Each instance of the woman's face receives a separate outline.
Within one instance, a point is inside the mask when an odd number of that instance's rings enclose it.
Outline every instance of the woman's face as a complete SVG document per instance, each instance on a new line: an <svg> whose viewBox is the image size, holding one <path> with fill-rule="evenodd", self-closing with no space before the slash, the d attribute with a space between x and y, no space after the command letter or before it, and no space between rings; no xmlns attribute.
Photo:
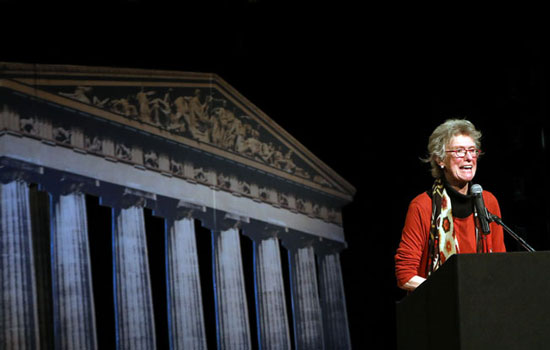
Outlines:
<svg viewBox="0 0 550 350"><path fill-rule="evenodd" d="M446 148L447 153L445 159L439 165L443 165L445 177L449 184L459 190L463 190L467 192L467 185L474 178L477 167L477 156L471 152L466 152L465 157L456 157L456 153L450 151L461 149L471 150L477 148L475 142L470 136L464 135L457 135L452 138Z"/></svg>

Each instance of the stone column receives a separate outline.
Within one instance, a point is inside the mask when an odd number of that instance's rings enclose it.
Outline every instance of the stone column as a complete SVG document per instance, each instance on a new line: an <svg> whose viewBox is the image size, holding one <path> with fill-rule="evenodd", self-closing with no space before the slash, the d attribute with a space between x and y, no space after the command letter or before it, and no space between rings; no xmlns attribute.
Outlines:
<svg viewBox="0 0 550 350"><path fill-rule="evenodd" d="M167 255L168 305L169 329L171 349L206 349L206 337L202 304L201 290L194 220L190 216L175 220L167 219L166 231Z"/></svg>
<svg viewBox="0 0 550 350"><path fill-rule="evenodd" d="M319 280L321 305L323 317L325 345L327 349L351 349L351 345L346 307L346 301L344 291L342 274L340 262L340 257L338 253L324 255L319 255L318 260Z"/></svg>
<svg viewBox="0 0 550 350"><path fill-rule="evenodd" d="M5 179L7 174L3 173L0 185L0 348L8 350L35 349L39 348L39 334L34 266L33 265L31 221L29 202L29 192L28 185L20 179Z"/></svg>
<svg viewBox="0 0 550 350"><path fill-rule="evenodd" d="M283 277L283 270L281 262L279 235L286 231L284 228L257 221L243 225L243 233L254 241L254 257L256 312L258 327L258 340L260 349L291 349L291 342Z"/></svg>
<svg viewBox="0 0 550 350"><path fill-rule="evenodd" d="M255 277L256 293L257 316L259 323L259 341L261 349L290 349L291 347L283 278L283 274L280 256L279 240L276 236L254 242Z"/></svg>
<svg viewBox="0 0 550 350"><path fill-rule="evenodd" d="M217 324L218 349L251 349L251 337L249 324L248 311L241 254L239 231L236 226L219 232L212 231L214 268L215 297Z"/></svg>
<svg viewBox="0 0 550 350"><path fill-rule="evenodd" d="M94 306L87 224L85 195L77 191L72 193L62 194L51 193L51 200L52 215L51 220L52 268L52 276L54 308L54 336L56 349L97 349Z"/></svg>
<svg viewBox="0 0 550 350"><path fill-rule="evenodd" d="M289 252L290 260L290 266L292 298L294 313L294 327L296 350L309 349L313 350L324 349L322 317L318 291L315 256L313 247L308 244L301 248L291 248Z"/></svg>
<svg viewBox="0 0 550 350"><path fill-rule="evenodd" d="M113 251L115 282L115 309L117 349L146 350L154 350L156 346L154 319L148 260L143 208L144 203L139 197L134 200L123 200L123 206L113 208Z"/></svg>

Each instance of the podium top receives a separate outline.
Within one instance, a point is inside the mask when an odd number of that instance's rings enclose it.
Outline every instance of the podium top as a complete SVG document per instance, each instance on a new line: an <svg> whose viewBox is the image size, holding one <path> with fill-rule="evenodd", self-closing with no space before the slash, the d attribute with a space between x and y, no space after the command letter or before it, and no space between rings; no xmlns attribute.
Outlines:
<svg viewBox="0 0 550 350"><path fill-rule="evenodd" d="M550 251L524 252L481 254L461 254L453 256L425 282L412 293L397 304L398 334L398 344L406 343L408 348L436 349L436 344L457 344L452 349L546 349L550 341L550 281Z"/></svg>

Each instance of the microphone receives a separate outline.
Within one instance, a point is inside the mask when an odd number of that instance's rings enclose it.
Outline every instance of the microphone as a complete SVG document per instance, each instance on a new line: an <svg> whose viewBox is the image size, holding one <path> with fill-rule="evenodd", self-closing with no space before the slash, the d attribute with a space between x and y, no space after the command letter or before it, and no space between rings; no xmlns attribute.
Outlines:
<svg viewBox="0 0 550 350"><path fill-rule="evenodd" d="M479 184L475 184L471 186L471 192L474 197L474 201L476 210L480 221L483 234L489 234L490 232L489 221L490 223L488 211L485 206L484 201L482 195L483 189Z"/></svg>

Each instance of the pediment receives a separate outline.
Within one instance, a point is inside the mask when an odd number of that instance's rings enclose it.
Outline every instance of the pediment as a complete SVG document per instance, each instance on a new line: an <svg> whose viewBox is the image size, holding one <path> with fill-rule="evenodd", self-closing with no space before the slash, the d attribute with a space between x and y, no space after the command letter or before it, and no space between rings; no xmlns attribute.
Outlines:
<svg viewBox="0 0 550 350"><path fill-rule="evenodd" d="M269 117L216 74L73 66L37 65L0 63L2 86L22 94L26 94L55 105L106 120L146 134L151 135L231 161L241 166L297 184L339 199L343 203L351 201L355 188L319 159Z"/></svg>

